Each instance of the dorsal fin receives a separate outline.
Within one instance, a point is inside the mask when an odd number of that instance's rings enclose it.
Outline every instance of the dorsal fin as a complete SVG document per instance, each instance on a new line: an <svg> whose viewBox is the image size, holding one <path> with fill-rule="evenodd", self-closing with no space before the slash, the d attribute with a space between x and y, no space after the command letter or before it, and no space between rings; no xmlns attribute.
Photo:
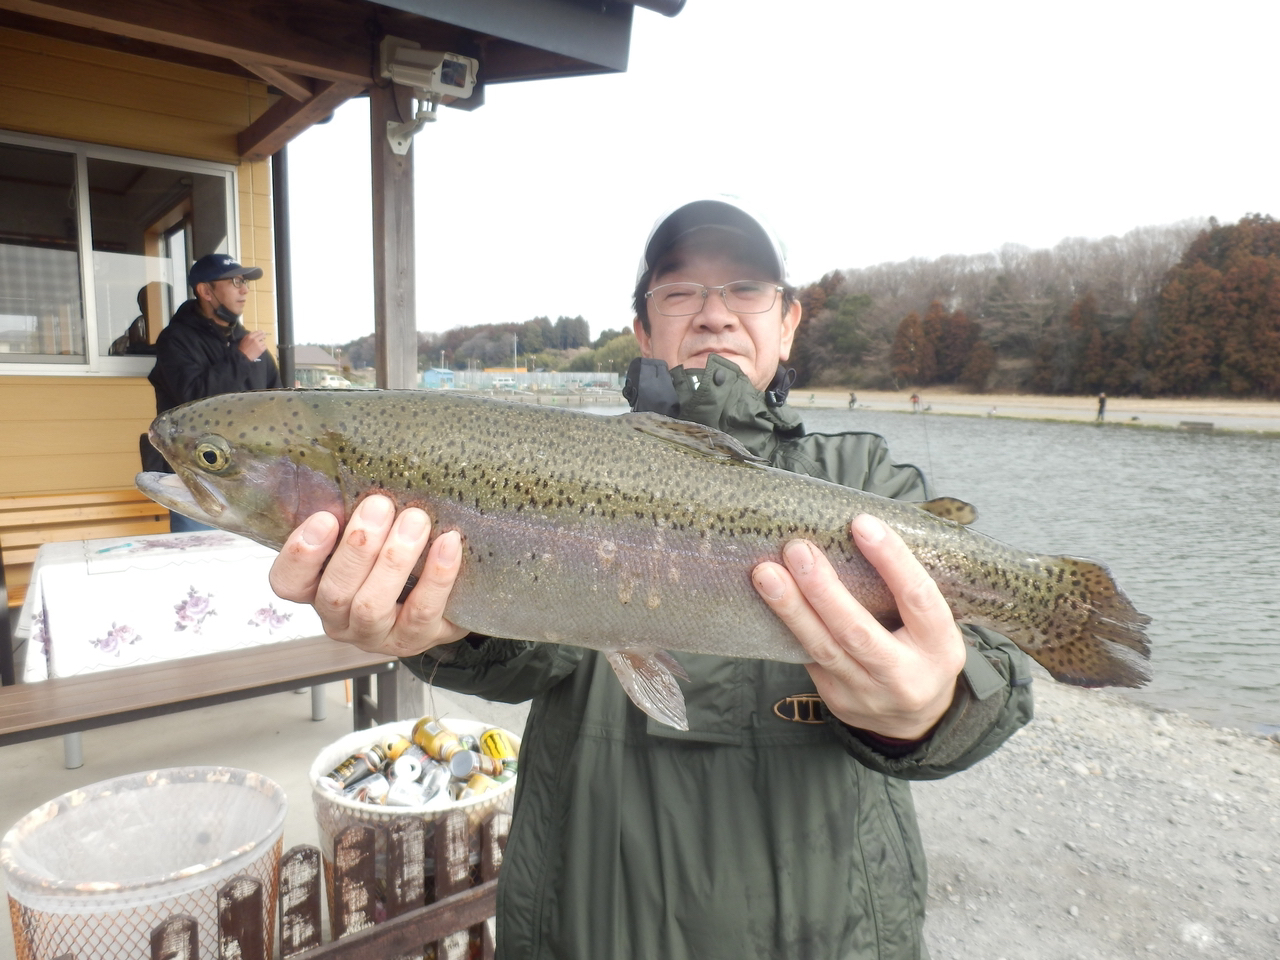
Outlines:
<svg viewBox="0 0 1280 960"><path fill-rule="evenodd" d="M727 460L756 465L769 465L767 461L754 454L736 439L726 433L704 425L675 419L650 412L622 414L618 419L632 428L655 438L678 445L698 455L714 459Z"/></svg>
<svg viewBox="0 0 1280 960"><path fill-rule="evenodd" d="M959 499L948 497L938 497L930 500L913 504L935 516L964 525L970 524L977 519L977 511L973 505Z"/></svg>

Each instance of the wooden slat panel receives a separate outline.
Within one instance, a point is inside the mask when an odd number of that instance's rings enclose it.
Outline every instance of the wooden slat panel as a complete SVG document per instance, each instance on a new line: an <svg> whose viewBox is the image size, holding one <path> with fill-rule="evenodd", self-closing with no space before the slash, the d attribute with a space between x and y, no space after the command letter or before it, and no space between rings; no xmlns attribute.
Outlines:
<svg viewBox="0 0 1280 960"><path fill-rule="evenodd" d="M0 450L21 450L25 455L41 457L73 451L87 459L97 455L132 447L136 453L139 435L147 431L151 417L132 421L78 419L65 421L23 421L0 423Z"/></svg>
<svg viewBox="0 0 1280 960"><path fill-rule="evenodd" d="M163 123L138 123L146 115L127 108L96 105L89 101L77 101L41 93L32 93L0 87L0 124L9 128L41 134L64 136L90 142L231 163L238 159L235 128L198 119L169 118Z"/></svg>
<svg viewBox="0 0 1280 960"><path fill-rule="evenodd" d="M129 377L35 377L16 375L0 377L0 421L62 421L76 419L105 420L134 419L150 421L155 415L155 397L153 388L145 378Z"/></svg>
<svg viewBox="0 0 1280 960"><path fill-rule="evenodd" d="M314 77L359 82L368 79L369 59L365 44L367 12L359 5L314 1L308 4L308 15L289 17L284 25L272 5L224 9L194 0L133 0L128 4L113 0L10 0L4 5L20 13L221 57L234 61L253 61Z"/></svg>
<svg viewBox="0 0 1280 960"><path fill-rule="evenodd" d="M262 882L245 874L233 878L218 890L218 941L222 957L239 960L268 960L270 935L264 928L264 890Z"/></svg>
<svg viewBox="0 0 1280 960"><path fill-rule="evenodd" d="M3 545L6 571L12 566L27 562L33 562L40 546L50 543L59 543L75 540L91 540L111 538L155 535L169 532L169 512L161 508L162 514L149 519L133 520L122 518L120 522L105 522L71 528L48 528L15 535L11 542L8 535L0 538Z"/></svg>
<svg viewBox="0 0 1280 960"><path fill-rule="evenodd" d="M141 502L147 499L139 490L131 486L118 488L83 492L75 495L76 502L88 504L124 503ZM66 504L67 496L50 494L13 497L0 497L0 510L28 508L38 509Z"/></svg>
<svg viewBox="0 0 1280 960"><path fill-rule="evenodd" d="M85 490L118 488L132 483L141 466L136 437L131 450L97 454L87 458L71 452L43 457L23 456L0 456L0 492L13 495L51 493L70 494Z"/></svg>
<svg viewBox="0 0 1280 960"><path fill-rule="evenodd" d="M340 833L335 842L334 865L335 915L330 919L335 939L371 927L375 924L375 906L377 902L375 883L375 831L372 827L352 826Z"/></svg>
<svg viewBox="0 0 1280 960"><path fill-rule="evenodd" d="M221 82L218 89L195 81L209 75L193 70L190 77L158 80L148 61L138 58L135 69L113 69L81 62L78 57L56 56L30 50L26 44L15 46L7 44L0 37L0 54L6 61L6 86L20 96L40 93L103 107L125 109L172 119L189 119L200 117L206 121L237 128L244 126L247 111L262 112L268 104L265 88L250 81L239 81L237 90L230 90ZM67 45L67 53L74 53L88 48ZM261 88L258 96L252 96L254 86ZM96 83L86 83L91 75L96 77Z"/></svg>
<svg viewBox="0 0 1280 960"><path fill-rule="evenodd" d="M29 50L51 58L62 58L80 63L91 69L100 77L107 71L118 70L149 74L157 81L203 87L228 95L243 94L246 78L196 67L179 61L164 60L61 38L33 33L10 27L0 27L0 46Z"/></svg>
<svg viewBox="0 0 1280 960"><path fill-rule="evenodd" d="M125 520L140 516L156 516L165 512L165 508L146 498L138 490L138 496L124 496L103 502L82 503L78 494L70 495L78 501L74 503L58 503L42 507L29 506L20 502L25 498L12 498L0 499L0 536L8 529L14 529L49 526L61 524L86 523L119 518Z"/></svg>
<svg viewBox="0 0 1280 960"><path fill-rule="evenodd" d="M321 918L321 860L319 851L314 847L299 844L287 851L281 859L279 872L280 928L281 953L283 960L288 960L298 954L320 945L322 941Z"/></svg>

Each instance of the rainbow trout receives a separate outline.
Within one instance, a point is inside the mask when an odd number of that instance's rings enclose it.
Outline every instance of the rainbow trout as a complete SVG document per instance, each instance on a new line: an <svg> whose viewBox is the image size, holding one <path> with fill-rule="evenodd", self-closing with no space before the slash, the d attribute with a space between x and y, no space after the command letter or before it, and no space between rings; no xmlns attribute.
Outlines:
<svg viewBox="0 0 1280 960"><path fill-rule="evenodd" d="M873 514L896 530L938 584L958 621L990 627L1006 635L1061 681L1086 686L1137 686L1149 680L1146 617L1135 610L1103 566L1087 560L1031 554L1010 548L949 518L968 505L944 499L921 504L896 501L764 465L729 435L651 413L602 416L534 405L417 391L338 392L301 390L223 395L190 403L157 417L149 436L177 474L141 473L136 483L145 494L177 512L278 549L303 518L325 509L344 519L369 493L387 493L400 506L419 505L433 518L433 536L456 528L463 536L463 567L444 613L451 621L474 632L513 639L578 645L605 652L632 700L654 718L684 728L684 702L673 674L683 673L667 650L805 663L806 652L756 593L749 573L761 560L778 560L787 539L806 537L824 550L847 587L871 613L890 625L898 622L894 597L852 542L847 525L858 512Z"/></svg>

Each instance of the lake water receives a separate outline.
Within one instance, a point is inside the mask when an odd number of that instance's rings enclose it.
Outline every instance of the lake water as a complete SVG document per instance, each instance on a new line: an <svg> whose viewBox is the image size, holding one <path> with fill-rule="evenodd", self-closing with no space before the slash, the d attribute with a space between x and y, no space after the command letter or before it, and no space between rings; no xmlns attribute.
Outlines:
<svg viewBox="0 0 1280 960"><path fill-rule="evenodd" d="M1143 689L1115 691L1153 706L1172 708L1219 726L1258 732L1280 732L1280 441L1232 434L1202 434L1077 423L814 408L802 409L806 424L813 433L863 429L886 437L895 460L920 466L930 479L935 493L966 499L979 509L975 529L1027 551L1078 556L1105 562L1136 607L1151 618L1153 681Z"/></svg>
<svg viewBox="0 0 1280 960"><path fill-rule="evenodd" d="M807 428L819 432L861 429L885 435L896 460L918 464L930 478L935 492L967 500L979 508L975 529L1029 551L1080 556L1105 562L1137 608L1152 617L1153 681L1146 688L1122 694L1156 706L1170 707L1218 725L1265 732L1280 731L1280 442L1241 435L1217 435L993 418L817 409L804 411Z"/></svg>

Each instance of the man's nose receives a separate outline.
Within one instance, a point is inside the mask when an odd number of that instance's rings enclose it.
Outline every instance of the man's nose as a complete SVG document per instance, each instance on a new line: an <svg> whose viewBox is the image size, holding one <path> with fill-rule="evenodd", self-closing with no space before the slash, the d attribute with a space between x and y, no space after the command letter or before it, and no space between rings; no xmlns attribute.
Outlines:
<svg viewBox="0 0 1280 960"><path fill-rule="evenodd" d="M732 326L738 323L738 317L729 310L725 301L722 289L708 288L704 300L703 307L698 316L699 325L716 329Z"/></svg>

